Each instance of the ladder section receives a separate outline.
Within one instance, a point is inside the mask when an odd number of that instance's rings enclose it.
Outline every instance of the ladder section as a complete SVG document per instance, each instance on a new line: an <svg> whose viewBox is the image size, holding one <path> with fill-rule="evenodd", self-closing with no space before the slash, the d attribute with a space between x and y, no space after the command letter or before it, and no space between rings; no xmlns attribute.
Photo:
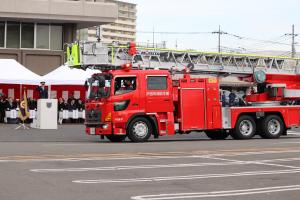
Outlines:
<svg viewBox="0 0 300 200"><path fill-rule="evenodd" d="M133 66L139 66L143 68L151 68L170 69L174 67L182 69L190 63L194 63L194 71L218 73L241 74L251 74L257 69L263 70L267 73L292 74L298 73L299 59L293 59L285 57L264 56L245 54L215 53L211 52L189 51L184 51L163 49L141 48L138 47L136 55L132 57ZM109 47L108 51L109 55L109 62L118 65L124 63L132 58L128 54L128 48L124 47Z"/></svg>
<svg viewBox="0 0 300 200"><path fill-rule="evenodd" d="M192 63L194 66L193 73L208 73L239 74L253 74L253 71L262 70L270 74L300 74L299 65L300 58L295 58L267 56L244 54L219 53L195 51L186 51L167 49L158 49L137 47L135 56L129 56L129 47L125 46L107 46L100 43L87 42L85 43L76 43L72 44L67 47L67 62L69 66L76 67L86 68L88 67L109 65L116 66L131 62L132 62L134 67L145 68L174 69L181 70Z"/></svg>

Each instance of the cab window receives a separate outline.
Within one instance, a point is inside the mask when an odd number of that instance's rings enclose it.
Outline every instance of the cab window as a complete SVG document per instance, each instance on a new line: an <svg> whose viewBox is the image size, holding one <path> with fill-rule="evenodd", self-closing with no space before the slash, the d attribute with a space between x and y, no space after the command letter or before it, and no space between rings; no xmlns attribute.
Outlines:
<svg viewBox="0 0 300 200"><path fill-rule="evenodd" d="M117 95L128 93L136 90L136 77L119 77L115 78L115 83L114 94Z"/></svg>
<svg viewBox="0 0 300 200"><path fill-rule="evenodd" d="M147 79L147 89L150 90L166 90L167 88L167 77L165 76L148 76Z"/></svg>

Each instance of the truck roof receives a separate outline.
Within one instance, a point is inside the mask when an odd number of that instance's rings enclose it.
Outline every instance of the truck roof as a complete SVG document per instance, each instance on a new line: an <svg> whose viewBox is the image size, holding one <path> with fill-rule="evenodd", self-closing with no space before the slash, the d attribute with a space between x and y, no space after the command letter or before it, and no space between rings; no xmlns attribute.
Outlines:
<svg viewBox="0 0 300 200"><path fill-rule="evenodd" d="M118 75L126 76L127 75L168 75L170 74L168 70L145 70L133 69L128 71L122 70L111 70L107 72L115 76Z"/></svg>

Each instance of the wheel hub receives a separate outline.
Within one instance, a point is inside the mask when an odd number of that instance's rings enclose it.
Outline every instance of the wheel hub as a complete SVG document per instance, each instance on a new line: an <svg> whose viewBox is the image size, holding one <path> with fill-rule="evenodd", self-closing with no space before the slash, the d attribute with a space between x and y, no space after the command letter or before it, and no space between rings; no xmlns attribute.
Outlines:
<svg viewBox="0 0 300 200"><path fill-rule="evenodd" d="M148 128L146 124L143 122L139 122L135 124L133 128L134 133L139 137L141 137L141 138L146 136L148 132Z"/></svg>
<svg viewBox="0 0 300 200"><path fill-rule="evenodd" d="M268 125L268 129L269 133L275 135L279 133L280 129L280 124L277 120L273 119L269 121Z"/></svg>
<svg viewBox="0 0 300 200"><path fill-rule="evenodd" d="M247 135L246 136L251 134L253 130L253 128L252 124L249 120L245 120L241 122L240 127L240 131L243 135Z"/></svg>

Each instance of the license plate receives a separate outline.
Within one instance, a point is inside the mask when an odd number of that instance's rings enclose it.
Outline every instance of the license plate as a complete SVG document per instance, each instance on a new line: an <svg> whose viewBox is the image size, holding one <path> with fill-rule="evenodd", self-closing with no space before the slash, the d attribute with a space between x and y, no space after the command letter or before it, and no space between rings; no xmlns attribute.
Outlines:
<svg viewBox="0 0 300 200"><path fill-rule="evenodd" d="M95 128L90 128L90 133L91 135L95 135Z"/></svg>

